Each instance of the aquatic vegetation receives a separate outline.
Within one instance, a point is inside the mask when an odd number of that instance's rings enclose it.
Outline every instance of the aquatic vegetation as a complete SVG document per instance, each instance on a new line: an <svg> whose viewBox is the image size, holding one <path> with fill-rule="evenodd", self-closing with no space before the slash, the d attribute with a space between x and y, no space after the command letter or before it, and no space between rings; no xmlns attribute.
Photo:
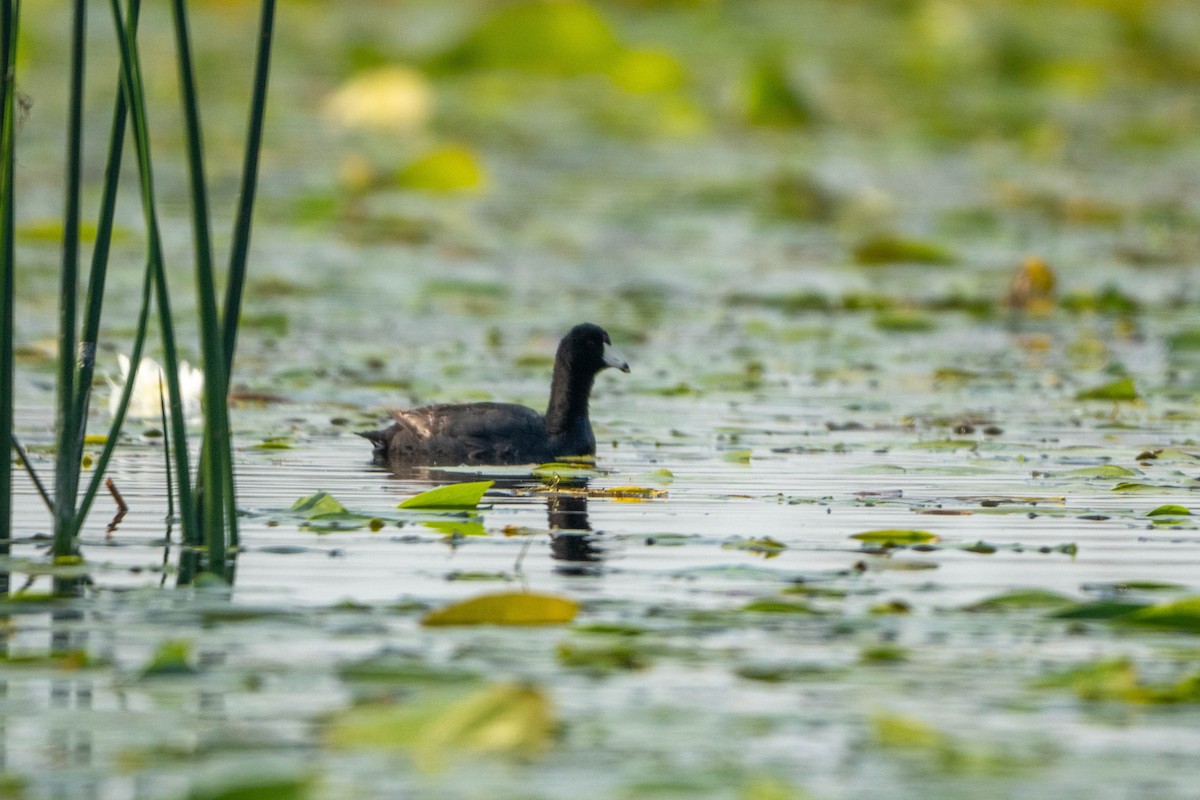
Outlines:
<svg viewBox="0 0 1200 800"><path fill-rule="evenodd" d="M129 512L101 484L74 555L48 559L45 513L23 465L46 472L60 451L51 437L61 233L37 198L56 198L69 51L54 15L26 12L15 109L18 190L33 192L17 208L13 426L24 447L15 460L4 642L6 790L42 797L435 796L606 797L903 797L1133 795L1185 796L1194 788L1196 632L1197 377L1189 332L1200 328L1192 269L1197 215L1189 195L1195 109L1177 101L1197 76L1187 3L883 3L757 2L751 5L670 0L567 7L607 45L556 61L471 43L516 7L535 30L559 4L289 6L263 153L265 174L230 410L239 535L234 586L180 570L196 556L167 500L161 424L84 433L84 462L115 448L106 469ZM541 405L552 334L583 318L610 319L637 365L629 378L598 377L595 459L501 469L376 467L356 436L393 405L500 398ZM256 9L236 1L191 6L214 210L236 197L240 71ZM154 104L155 195L181 359L201 362L191 331L190 194L185 140ZM437 112L407 130L322 124L329 95L376 68L416 64ZM131 352L141 300L142 233L119 211L98 359ZM400 186L397 170L448 143L467 148L487 177L485 190L443 193ZM507 602L486 602L472 625L422 625L422 619L494 592L575 605L571 622L501 625ZM774 58L774 80L811 114L809 121L758 125L745 117L749 72ZM896 267L853 266L853 247L890 230L954 255L953 269L895 257ZM406 499L464 482L493 485L463 508L396 508ZM172 62L153 57L142 92L174 109ZM1129 379L1138 400L1077 399L1075 393ZM170 20L162 7L139 40L149 60ZM84 176L98 174L104 141L84 141ZM102 236L95 217L79 221L81 253ZM153 305L147 351L160 362ZM37 96L22 112L23 75ZM164 671L142 678L162 648ZM462 63L437 63L462 46Z"/></svg>
<svg viewBox="0 0 1200 800"><path fill-rule="evenodd" d="M558 596L525 592L489 594L469 598L429 612L422 620L422 624L428 626L479 625L552 625L568 623L574 619L580 606L572 599Z"/></svg>

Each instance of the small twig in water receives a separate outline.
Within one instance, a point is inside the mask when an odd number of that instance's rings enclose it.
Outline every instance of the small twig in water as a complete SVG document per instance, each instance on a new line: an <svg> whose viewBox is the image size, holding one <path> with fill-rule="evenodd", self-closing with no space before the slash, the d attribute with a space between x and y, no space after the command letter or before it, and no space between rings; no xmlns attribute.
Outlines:
<svg viewBox="0 0 1200 800"><path fill-rule="evenodd" d="M520 552L514 564L514 573L518 575L522 574L522 567L523 561L532 543L532 536L527 536Z"/></svg>
<svg viewBox="0 0 1200 800"><path fill-rule="evenodd" d="M118 509L117 513L107 527L105 536L106 540L111 540L113 534L127 513L129 509L120 493L117 489L114 482L111 478L107 478L104 483L117 505Z"/></svg>
<svg viewBox="0 0 1200 800"><path fill-rule="evenodd" d="M13 447L30 477L35 487L50 511L54 513L54 503L33 467L28 456L27 452L14 434L11 439Z"/></svg>

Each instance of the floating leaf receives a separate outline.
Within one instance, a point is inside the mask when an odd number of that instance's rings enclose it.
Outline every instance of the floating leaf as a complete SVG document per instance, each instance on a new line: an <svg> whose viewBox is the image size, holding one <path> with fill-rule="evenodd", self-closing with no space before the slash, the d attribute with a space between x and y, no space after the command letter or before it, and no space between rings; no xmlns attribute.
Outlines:
<svg viewBox="0 0 1200 800"><path fill-rule="evenodd" d="M329 493L322 491L310 496L297 500L293 505L290 510L299 514L307 519L329 515L348 514L347 509Z"/></svg>
<svg viewBox="0 0 1200 800"><path fill-rule="evenodd" d="M609 74L613 82L627 93L638 94L669 92L679 89L685 81L686 71L678 59L665 51L649 49L627 50L620 55L610 69Z"/></svg>
<svg viewBox="0 0 1200 800"><path fill-rule="evenodd" d="M1135 477L1141 474L1139 471L1133 470L1117 465L1108 464L1091 467L1087 467L1071 470L1065 474L1069 476L1080 477L1113 478Z"/></svg>
<svg viewBox="0 0 1200 800"><path fill-rule="evenodd" d="M1200 597L1191 597L1172 602L1158 604L1147 607L1142 607L1120 619L1120 623L1144 627L1148 627L1193 633L1200 633Z"/></svg>
<svg viewBox="0 0 1200 800"><path fill-rule="evenodd" d="M1168 504L1159 506L1147 513L1147 517L1172 516L1170 517L1186 516L1190 516L1191 512L1184 506L1172 504Z"/></svg>
<svg viewBox="0 0 1200 800"><path fill-rule="evenodd" d="M744 105L746 118L751 124L769 126L801 126L809 123L813 115L808 103L790 81L786 65L779 57L761 59L751 67L745 79L744 94Z"/></svg>
<svg viewBox="0 0 1200 800"><path fill-rule="evenodd" d="M1200 350L1200 328L1187 328L1169 335L1166 340L1167 348L1172 352L1193 351Z"/></svg>
<svg viewBox="0 0 1200 800"><path fill-rule="evenodd" d="M1120 482L1111 489L1116 492L1157 494L1161 494L1164 487L1137 482Z"/></svg>
<svg viewBox="0 0 1200 800"><path fill-rule="evenodd" d="M938 748L945 744L945 736L922 721L909 717L885 713L874 715L871 721L876 740L883 746L910 749Z"/></svg>
<svg viewBox="0 0 1200 800"><path fill-rule="evenodd" d="M455 536L465 536L476 537L489 535L481 522L467 519L450 519L448 520L423 520L421 524L425 527L446 535Z"/></svg>
<svg viewBox="0 0 1200 800"><path fill-rule="evenodd" d="M1128 377L1089 389L1076 392L1075 400L1097 400L1119 402L1130 402L1140 400L1133 378Z"/></svg>
<svg viewBox="0 0 1200 800"><path fill-rule="evenodd" d="M904 545L930 543L939 541L939 537L931 532L919 530L893 529L881 529L852 534L850 538L869 543L885 545Z"/></svg>
<svg viewBox="0 0 1200 800"><path fill-rule="evenodd" d="M661 498L668 496L668 492L664 490L651 488L632 486L591 489L587 491L588 497L606 497L624 500L635 500Z"/></svg>
<svg viewBox="0 0 1200 800"><path fill-rule="evenodd" d="M335 748L382 750L406 750L412 752L420 766L429 771L440 767L448 755L462 753L488 753L526 757L535 755L551 745L555 725L553 709L549 697L537 687L504 682L467 693L434 692L404 704L369 704L352 707L334 717L327 732L327 742Z"/></svg>
<svg viewBox="0 0 1200 800"><path fill-rule="evenodd" d="M880 235L861 242L854 250L853 255L855 262L861 265L879 265L899 263L917 263L933 265L947 265L954 262L955 258L951 252L935 243L893 235Z"/></svg>
<svg viewBox="0 0 1200 800"><path fill-rule="evenodd" d="M423 492L400 503L398 508L407 509L476 509L485 492L495 483L490 481L467 482L447 485Z"/></svg>
<svg viewBox="0 0 1200 800"><path fill-rule="evenodd" d="M1039 609L1043 610L1058 609L1076 604L1076 601L1068 596L1048 590L1032 588L1016 590L987 598L967 606L963 610L971 612L1003 612L1013 610Z"/></svg>
<svg viewBox="0 0 1200 800"><path fill-rule="evenodd" d="M187 796L187 800L305 800L312 796L313 780L306 777L257 775L253 777L241 776L232 780L219 781L214 785L193 786Z"/></svg>
<svg viewBox="0 0 1200 800"><path fill-rule="evenodd" d="M934 317L923 312L910 310L894 310L879 313L874 317L873 324L879 330L893 332L926 332L936 329L937 323Z"/></svg>
<svg viewBox="0 0 1200 800"><path fill-rule="evenodd" d="M768 536L757 538L736 538L722 543L722 549L733 550L741 550L765 555L769 557L775 556L787 549L787 545Z"/></svg>
<svg viewBox="0 0 1200 800"><path fill-rule="evenodd" d="M435 665L412 656L389 652L385 652L367 658L342 664L338 668L338 674L343 680L361 683L375 683L398 684L408 687L423 685L442 687L457 684L471 684L480 682L479 675L463 669L450 667L440 664Z"/></svg>
<svg viewBox="0 0 1200 800"><path fill-rule="evenodd" d="M251 447L254 449L259 450L283 450L292 448L290 437L282 436L280 437L269 437Z"/></svg>
<svg viewBox="0 0 1200 800"><path fill-rule="evenodd" d="M1117 601L1103 600L1076 604L1058 611L1050 616L1059 619L1093 619L1097 620L1110 619L1127 616L1146 607L1145 604Z"/></svg>
<svg viewBox="0 0 1200 800"><path fill-rule="evenodd" d="M602 70L611 64L620 52L620 46L610 26L600 13L587 3L578 0L536 1L504 6L438 60L435 65L444 69L509 69L560 75L569 75Z"/></svg>
<svg viewBox="0 0 1200 800"><path fill-rule="evenodd" d="M908 659L910 651L904 647L888 644L880 644L864 648L860 656L860 660L865 663L872 663L881 664L902 662Z"/></svg>
<svg viewBox="0 0 1200 800"><path fill-rule="evenodd" d="M595 475L597 471L594 463L587 461L556 461L542 464L533 469L534 474L544 477L556 476L561 477L590 476Z"/></svg>
<svg viewBox="0 0 1200 800"><path fill-rule="evenodd" d="M495 624L500 625L534 625L563 624L573 620L578 610L578 603L571 599L552 595L514 592L483 595L462 601L434 610L424 617L422 624L430 626Z"/></svg>
<svg viewBox="0 0 1200 800"><path fill-rule="evenodd" d="M1150 684L1143 682L1135 664L1129 658L1119 658L1087 664L1070 670L1043 678L1037 685L1044 688L1066 688L1072 690L1083 700L1095 702L1120 702L1144 704L1200 703L1200 673L1193 673L1174 683Z"/></svg>
<svg viewBox="0 0 1200 800"><path fill-rule="evenodd" d="M193 647L191 642L186 640L170 640L162 643L148 662L143 668L141 673L143 677L190 675L197 672L193 662Z"/></svg>
<svg viewBox="0 0 1200 800"><path fill-rule="evenodd" d="M473 151L464 146L451 145L429 151L409 163L398 172L395 178L397 185L404 188L439 193L476 192L483 189L487 182L486 172Z"/></svg>
<svg viewBox="0 0 1200 800"><path fill-rule="evenodd" d="M585 669L597 672L609 672L617 670L636 670L648 667L650 662L644 647L636 644L625 638L616 640L608 639L597 643L561 642L555 650L559 662L568 667Z"/></svg>
<svg viewBox="0 0 1200 800"><path fill-rule="evenodd" d="M805 603L793 601L769 598L763 598L751 602L742 607L741 611L755 613L787 614L818 615L824 613Z"/></svg>

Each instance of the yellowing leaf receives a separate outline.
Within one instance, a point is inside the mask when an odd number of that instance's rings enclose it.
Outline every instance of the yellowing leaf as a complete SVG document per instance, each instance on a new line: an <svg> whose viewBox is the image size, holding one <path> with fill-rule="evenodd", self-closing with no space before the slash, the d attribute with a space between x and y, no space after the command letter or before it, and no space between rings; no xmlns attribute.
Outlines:
<svg viewBox="0 0 1200 800"><path fill-rule="evenodd" d="M462 753L485 753L529 757L549 748L556 725L552 705L547 695L537 687L505 682L463 694L434 693L407 704L376 704L353 707L335 718L327 734L328 743L337 748L411 751L421 767L430 770L440 767L447 755Z"/></svg>
<svg viewBox="0 0 1200 800"><path fill-rule="evenodd" d="M493 485L494 481L479 481L453 484L436 488L411 497L399 504L398 508L407 509L473 509L477 507L485 492Z"/></svg>
<svg viewBox="0 0 1200 800"><path fill-rule="evenodd" d="M542 625L567 623L574 619L578 610L578 603L568 598L558 596L515 592L482 595L449 605L431 612L424 617L422 624L430 626L495 624L500 625Z"/></svg>
<svg viewBox="0 0 1200 800"><path fill-rule="evenodd" d="M653 488L630 486L590 489L587 494L592 497L607 497L626 500L661 498L667 496L667 491Z"/></svg>
<svg viewBox="0 0 1200 800"><path fill-rule="evenodd" d="M534 474L544 477L556 476L567 477L593 475L597 473L594 461L583 460L577 461L570 461L563 459L553 462L549 462L539 465L533 469Z"/></svg>
<svg viewBox="0 0 1200 800"><path fill-rule="evenodd" d="M853 534L850 538L869 543L878 544L890 544L903 545L935 542L939 540L938 536L927 531L898 529L882 529Z"/></svg>

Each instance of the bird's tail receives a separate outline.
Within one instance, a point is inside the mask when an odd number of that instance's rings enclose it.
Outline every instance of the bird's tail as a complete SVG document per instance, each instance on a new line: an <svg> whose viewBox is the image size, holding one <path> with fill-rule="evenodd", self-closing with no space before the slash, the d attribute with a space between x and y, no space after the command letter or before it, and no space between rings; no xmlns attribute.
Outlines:
<svg viewBox="0 0 1200 800"><path fill-rule="evenodd" d="M372 444L376 452L383 452L386 448L386 441L385 432L381 430L376 430L372 431L360 431L355 433L369 440Z"/></svg>

